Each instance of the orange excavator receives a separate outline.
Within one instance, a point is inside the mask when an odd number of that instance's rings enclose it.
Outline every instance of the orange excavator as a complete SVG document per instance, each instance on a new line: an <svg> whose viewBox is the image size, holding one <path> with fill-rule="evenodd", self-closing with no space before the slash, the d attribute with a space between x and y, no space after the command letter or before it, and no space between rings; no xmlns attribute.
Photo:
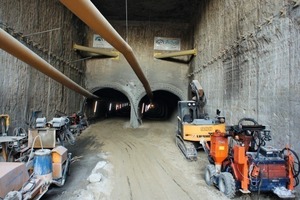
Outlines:
<svg viewBox="0 0 300 200"><path fill-rule="evenodd" d="M208 159L210 163L206 168L205 173L205 180L208 185L214 185L229 198L235 197L237 190L243 193L258 192L272 192L281 198L295 198L294 189L299 183L298 177L299 173L299 159L297 154L291 149L287 147L280 150L266 145L266 142L271 140L270 131L264 126L257 123L254 119L248 118L244 118L239 121L238 125L233 126L229 126L227 132L216 131L211 134L211 140L210 145L204 140L200 141L208 155Z"/></svg>
<svg viewBox="0 0 300 200"><path fill-rule="evenodd" d="M190 84L193 97L192 100L178 102L178 127L176 137L176 144L180 149L188 160L197 160L197 149L201 147L199 143L201 138L205 138L208 143L210 140L210 133L214 132L215 130L219 130L225 132L226 127L225 124L225 117L220 116L220 111L217 110L217 116L211 120L205 112L204 108L206 104L206 97L203 88L197 80L193 80Z"/></svg>

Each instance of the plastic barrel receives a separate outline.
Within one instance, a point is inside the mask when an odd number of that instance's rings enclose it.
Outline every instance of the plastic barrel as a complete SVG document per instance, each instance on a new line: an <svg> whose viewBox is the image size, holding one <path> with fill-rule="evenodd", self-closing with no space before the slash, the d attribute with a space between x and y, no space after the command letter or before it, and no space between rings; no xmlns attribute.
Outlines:
<svg viewBox="0 0 300 200"><path fill-rule="evenodd" d="M34 164L34 173L37 178L40 178L44 180L45 181L52 181L52 161L51 150L47 149L42 149L35 151Z"/></svg>

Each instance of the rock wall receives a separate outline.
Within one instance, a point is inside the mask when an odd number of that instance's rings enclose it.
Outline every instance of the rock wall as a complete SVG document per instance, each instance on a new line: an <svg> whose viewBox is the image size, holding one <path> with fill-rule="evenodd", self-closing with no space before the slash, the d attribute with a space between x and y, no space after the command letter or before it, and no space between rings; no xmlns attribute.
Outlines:
<svg viewBox="0 0 300 200"><path fill-rule="evenodd" d="M84 84L84 61L74 62L80 58L72 49L72 42L82 42L85 34L85 26L66 9L60 3L49 0L40 1L32 0L21 1L15 0L2 0L0 3L0 28L6 31L67 76L80 85ZM58 83L4 51L0 49L0 89L1 93L0 98L0 114L9 114L11 118L11 130L15 127L20 127L27 128L25 123L31 115L31 111L41 111L44 116L50 121L57 111L70 114L79 110L83 97Z"/></svg>
<svg viewBox="0 0 300 200"><path fill-rule="evenodd" d="M208 99L207 109L209 113L214 114L217 108L221 109L226 117L228 124L237 124L238 120L244 117L250 117L267 126L272 132L273 139L271 145L281 148L288 144L299 153L300 149L298 142L300 138L299 130L300 126L299 120L300 116L300 71L299 64L300 60L299 53L300 7L295 5L295 1L267 0L248 0L232 1L206 0L201 6L195 20L195 45L201 52L193 62L193 69L189 76L198 79L205 89Z"/></svg>

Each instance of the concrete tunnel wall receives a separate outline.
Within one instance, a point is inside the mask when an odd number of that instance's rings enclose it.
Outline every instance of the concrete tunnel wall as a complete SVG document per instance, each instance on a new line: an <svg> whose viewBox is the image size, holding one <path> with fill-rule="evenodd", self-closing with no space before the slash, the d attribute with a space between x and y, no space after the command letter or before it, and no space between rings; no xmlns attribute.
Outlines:
<svg viewBox="0 0 300 200"><path fill-rule="evenodd" d="M284 148L287 144L299 154L300 150L299 142L300 138L299 132L300 128L300 70L299 66L300 60L299 54L300 28L299 24L300 18L300 6L294 7L294 1L282 1L278 0L272 1L251 0L227 1L211 0L202 5L199 9L198 16L195 16L195 45L201 53L193 61L192 65L194 78L199 80L206 92L208 101L207 106L209 113L214 113L216 108L220 109L226 117L228 124L237 124L238 120L244 117L250 117L265 125L271 130L273 139L269 144L280 149Z"/></svg>
<svg viewBox="0 0 300 200"><path fill-rule="evenodd" d="M187 99L187 97L189 82L187 75L189 71L188 56L179 57L177 61L170 61L155 59L153 56L155 52L162 52L154 49L154 37L181 38L181 50L193 49L191 38L192 29L187 23L178 23L130 22L128 28L128 43L132 48L153 91L162 89L170 92L176 95L183 100ZM139 127L139 117L135 114L138 109L138 104L142 97L146 94L142 85L125 59L122 54L117 59L113 58L92 59L86 60L86 80L85 84L87 88L94 91L94 88L105 87L110 87L123 92L130 100L132 106L132 110L130 120L131 127ZM115 21L109 21L123 38L126 38L126 28L123 22ZM92 40L94 32L91 30L87 33L88 39L88 43L85 45L93 46Z"/></svg>
<svg viewBox="0 0 300 200"><path fill-rule="evenodd" d="M9 0L0 0L0 27L6 31L67 76L80 85L84 86L84 61L73 62L81 58L72 48L72 42L81 43L85 37L85 27L83 23L66 10L62 4L49 0L42 1L30 0L23 1ZM21 61L0 49L0 89L1 93L0 98L0 114L9 114L11 118L10 133L16 127L28 128L26 121L28 121L32 111L41 111L43 116L50 120L55 116L56 110L68 114L79 111L81 103L84 99L82 96L54 81L25 63Z"/></svg>

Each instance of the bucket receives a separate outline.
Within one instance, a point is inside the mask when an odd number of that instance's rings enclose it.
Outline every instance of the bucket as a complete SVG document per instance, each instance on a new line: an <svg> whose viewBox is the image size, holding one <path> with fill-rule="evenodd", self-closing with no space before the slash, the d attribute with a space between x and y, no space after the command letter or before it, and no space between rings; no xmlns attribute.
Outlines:
<svg viewBox="0 0 300 200"><path fill-rule="evenodd" d="M51 150L47 149L41 149L36 151L35 150L34 165L34 173L37 178L41 178L42 179L46 182L48 182L52 181L52 161Z"/></svg>

